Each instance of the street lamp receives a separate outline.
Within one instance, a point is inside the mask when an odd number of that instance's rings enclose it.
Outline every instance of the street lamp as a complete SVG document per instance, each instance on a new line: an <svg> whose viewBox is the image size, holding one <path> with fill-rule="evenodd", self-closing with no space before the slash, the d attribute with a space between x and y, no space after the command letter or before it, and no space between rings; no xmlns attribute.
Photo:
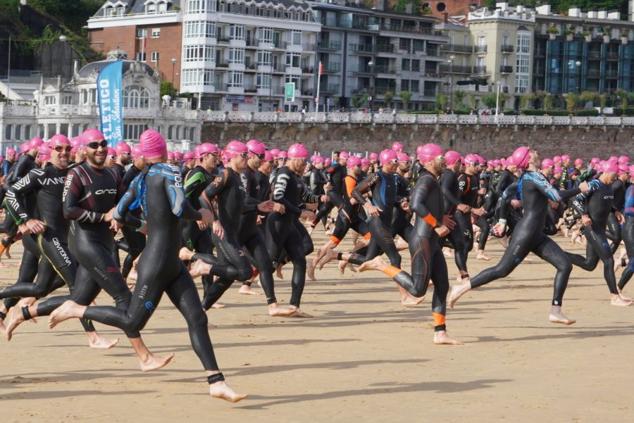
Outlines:
<svg viewBox="0 0 634 423"><path fill-rule="evenodd" d="M455 58L455 56L454 55L450 55L448 60L449 66L449 75L450 79L449 88L449 111L453 111L453 75L452 71L453 67L453 62Z"/></svg>
<svg viewBox="0 0 634 423"><path fill-rule="evenodd" d="M78 54L84 63L87 63L87 61L83 54L81 52L74 49L71 43L69 43L71 50ZM58 38L60 42L64 43L68 42L68 38L67 36L62 34Z"/></svg>
<svg viewBox="0 0 634 423"><path fill-rule="evenodd" d="M372 105L374 90L375 81L374 76L374 62L370 59L367 64L370 68L371 77L369 89L368 104L370 114L372 111Z"/></svg>
<svg viewBox="0 0 634 423"><path fill-rule="evenodd" d="M577 60L575 63L575 64L577 71L577 75L576 82L577 80L576 92L580 92L580 88L581 72L581 61Z"/></svg>
<svg viewBox="0 0 634 423"><path fill-rule="evenodd" d="M176 58L172 58L171 60L172 66L172 85L174 85L175 70Z"/></svg>

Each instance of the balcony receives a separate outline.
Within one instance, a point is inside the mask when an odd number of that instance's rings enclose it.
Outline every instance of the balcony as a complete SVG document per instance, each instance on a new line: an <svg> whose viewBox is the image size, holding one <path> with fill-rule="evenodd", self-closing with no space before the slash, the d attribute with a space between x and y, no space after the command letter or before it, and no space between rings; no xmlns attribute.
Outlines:
<svg viewBox="0 0 634 423"><path fill-rule="evenodd" d="M617 78L618 74L617 70L613 69L609 69L607 70L606 71L606 78L610 79L614 79Z"/></svg>
<svg viewBox="0 0 634 423"><path fill-rule="evenodd" d="M397 71L394 65L375 65L374 69L376 73L393 74ZM395 76L397 75L392 75Z"/></svg>
<svg viewBox="0 0 634 423"><path fill-rule="evenodd" d="M370 44L371 45L361 44L356 44L352 43L354 44L350 44L350 48L353 52L366 53L372 53L375 51L374 47Z"/></svg>
<svg viewBox="0 0 634 423"><path fill-rule="evenodd" d="M473 51L473 46L469 45L464 45L449 44L445 45L441 45L441 51L451 53L472 53Z"/></svg>
<svg viewBox="0 0 634 423"><path fill-rule="evenodd" d="M501 47L501 52L504 53L513 53L514 49L514 47L513 45L503 44Z"/></svg>
<svg viewBox="0 0 634 423"><path fill-rule="evenodd" d="M590 78L599 78L600 76L600 70L598 69L588 69L587 73L587 77Z"/></svg>
<svg viewBox="0 0 634 423"><path fill-rule="evenodd" d="M340 42L330 41L322 41L317 44L317 49L319 50L323 50L336 51L341 49L341 44Z"/></svg>
<svg viewBox="0 0 634 423"><path fill-rule="evenodd" d="M456 65L450 65L445 63L441 63L439 66L439 72L441 73L458 74L471 74L472 72L472 67L470 66Z"/></svg>
<svg viewBox="0 0 634 423"><path fill-rule="evenodd" d="M380 86L375 88L375 94L378 95L385 95L386 92L391 92L394 94L396 91L395 87L386 87Z"/></svg>
<svg viewBox="0 0 634 423"><path fill-rule="evenodd" d="M485 54L487 51L487 47L486 45L482 45L480 46L476 46L475 48L475 52L479 54Z"/></svg>
<svg viewBox="0 0 634 423"><path fill-rule="evenodd" d="M607 59L610 60L618 60L619 58L619 54L617 50L617 52L609 51L607 53Z"/></svg>
<svg viewBox="0 0 634 423"><path fill-rule="evenodd" d="M513 72L513 66L509 65L501 65L500 68L500 73L503 74L509 74Z"/></svg>
<svg viewBox="0 0 634 423"><path fill-rule="evenodd" d="M476 75L487 75L486 66L475 66L473 70L473 74Z"/></svg>
<svg viewBox="0 0 634 423"><path fill-rule="evenodd" d="M341 64L339 63L329 63L325 65L323 71L326 73L336 73L340 72L341 68Z"/></svg>
<svg viewBox="0 0 634 423"><path fill-rule="evenodd" d="M228 68L229 66L230 65L226 62L217 62L216 64L216 68Z"/></svg>
<svg viewBox="0 0 634 423"><path fill-rule="evenodd" d="M320 95L328 96L332 96L339 95L340 91L340 86L337 84L332 84L322 88L321 91Z"/></svg>
<svg viewBox="0 0 634 423"><path fill-rule="evenodd" d="M380 53L393 53L395 52L394 45L390 44L386 44L380 45L380 44L376 46L376 51Z"/></svg>
<svg viewBox="0 0 634 423"><path fill-rule="evenodd" d="M302 73L307 74L313 74L314 72L314 68L311 66L303 66L302 69Z"/></svg>
<svg viewBox="0 0 634 423"><path fill-rule="evenodd" d="M244 87L244 93L249 93L256 94L258 90L258 88L254 86L248 86Z"/></svg>
<svg viewBox="0 0 634 423"><path fill-rule="evenodd" d="M600 60L601 58L601 52L599 51L589 51L588 54L588 59L595 60Z"/></svg>

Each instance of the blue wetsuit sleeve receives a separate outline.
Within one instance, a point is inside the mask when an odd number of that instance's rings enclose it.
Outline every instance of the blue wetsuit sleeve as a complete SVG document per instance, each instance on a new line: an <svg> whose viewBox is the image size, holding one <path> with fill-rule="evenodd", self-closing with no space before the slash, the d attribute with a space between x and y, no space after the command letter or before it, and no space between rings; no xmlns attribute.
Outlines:
<svg viewBox="0 0 634 423"><path fill-rule="evenodd" d="M514 182L509 185L506 188L502 193L498 201L497 206L499 210L499 215L501 219L507 219L508 213L508 207L512 199L516 197L519 185L518 182Z"/></svg>
<svg viewBox="0 0 634 423"><path fill-rule="evenodd" d="M624 208L624 215L630 217L634 216L634 185L632 185L626 190Z"/></svg>
<svg viewBox="0 0 634 423"><path fill-rule="evenodd" d="M588 182L589 190L587 193L580 193L577 195L572 203L573 208L581 214L587 214L588 212L587 205L588 201L592 195L592 193L596 191L600 186L600 182L595 179Z"/></svg>
<svg viewBox="0 0 634 423"><path fill-rule="evenodd" d="M113 218L119 222L124 223L128 214L130 207L136 199L137 195L137 187L141 179L144 175L138 174L130 184L128 189L121 198L116 205L115 210L113 214Z"/></svg>
<svg viewBox="0 0 634 423"><path fill-rule="evenodd" d="M163 175L164 186L170 205L172 213L177 217L181 217L187 220L199 220L203 217L198 211L194 209L186 198L182 183L182 178L180 174L177 170L173 170L172 175Z"/></svg>

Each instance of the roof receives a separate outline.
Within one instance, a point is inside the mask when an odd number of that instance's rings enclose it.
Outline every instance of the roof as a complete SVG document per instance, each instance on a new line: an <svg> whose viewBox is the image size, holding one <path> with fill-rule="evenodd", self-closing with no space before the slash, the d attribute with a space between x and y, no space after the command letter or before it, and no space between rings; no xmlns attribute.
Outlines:
<svg viewBox="0 0 634 423"><path fill-rule="evenodd" d="M146 0L106 0L100 9L96 12L94 16L99 17L104 17L104 11L107 6L112 6L125 5L126 7L125 14L139 14L145 12L145 6ZM172 10L176 7L181 7L181 1L184 5L185 1L177 0L155 0L156 3L163 2L167 2L168 6L168 11Z"/></svg>
<svg viewBox="0 0 634 423"><path fill-rule="evenodd" d="M81 68L78 72L78 77L83 79L92 78L96 79L100 71L105 67L110 64L116 60L105 60L90 63ZM122 60L123 64L123 72L124 74L130 70L133 66L137 66L150 76L154 76L158 77L157 72L151 67L145 63L131 60Z"/></svg>

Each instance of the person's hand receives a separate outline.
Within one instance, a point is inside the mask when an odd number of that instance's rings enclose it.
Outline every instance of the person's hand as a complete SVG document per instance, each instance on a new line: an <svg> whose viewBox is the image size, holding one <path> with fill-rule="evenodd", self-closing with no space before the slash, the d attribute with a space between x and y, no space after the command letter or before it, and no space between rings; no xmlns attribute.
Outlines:
<svg viewBox="0 0 634 423"><path fill-rule="evenodd" d="M307 209L301 211L300 218L303 219L312 221L315 217L315 213L309 210L305 210Z"/></svg>
<svg viewBox="0 0 634 423"><path fill-rule="evenodd" d="M579 188L582 193L586 193L589 192L590 188L588 183L584 181L580 185L579 183Z"/></svg>
<svg viewBox="0 0 634 423"><path fill-rule="evenodd" d="M374 217L379 216L380 212L380 209L377 207L370 204L365 207L366 212L369 216Z"/></svg>
<svg viewBox="0 0 634 423"><path fill-rule="evenodd" d="M502 237L504 234L506 230L506 220L502 219L500 219L496 225L492 228L492 232L493 232L495 236Z"/></svg>
<svg viewBox="0 0 634 423"><path fill-rule="evenodd" d="M113 214L115 210L115 208L111 208L104 216L103 214L103 222L112 222L113 218Z"/></svg>
<svg viewBox="0 0 634 423"><path fill-rule="evenodd" d="M331 183L329 182L327 183L323 186L324 192L329 192L333 187Z"/></svg>
<svg viewBox="0 0 634 423"><path fill-rule="evenodd" d="M224 237L224 230L222 226L218 220L217 220L212 223L212 231L218 238L223 239Z"/></svg>
<svg viewBox="0 0 634 423"><path fill-rule="evenodd" d="M329 201L329 197L326 195L322 195L321 197L320 195L319 201L323 203L325 203Z"/></svg>
<svg viewBox="0 0 634 423"><path fill-rule="evenodd" d="M521 201L517 199L512 199L510 203L512 208L517 209L521 208Z"/></svg>
<svg viewBox="0 0 634 423"><path fill-rule="evenodd" d="M548 201L548 202L551 208L555 210L559 207L559 203L555 201L549 200Z"/></svg>
<svg viewBox="0 0 634 423"><path fill-rule="evenodd" d="M197 211L201 214L201 218L200 221L205 223L209 226L214 220L212 212L208 209L204 208L201 208Z"/></svg>
<svg viewBox="0 0 634 423"><path fill-rule="evenodd" d="M446 226L442 225L440 226L439 226L434 229L440 238L443 238L450 234L450 230Z"/></svg>
<svg viewBox="0 0 634 423"><path fill-rule="evenodd" d="M476 215L477 216L481 216L485 214L486 212L484 208L483 207L479 207L481 208L473 209L471 210L472 214Z"/></svg>
<svg viewBox="0 0 634 423"><path fill-rule="evenodd" d="M285 214L285 207L283 204L279 203L274 203L273 208L273 212L281 214Z"/></svg>
<svg viewBox="0 0 634 423"><path fill-rule="evenodd" d="M257 210L263 213L269 213L273 211L274 209L274 203L271 199L266 201L262 202L257 205Z"/></svg>
<svg viewBox="0 0 634 423"><path fill-rule="evenodd" d="M448 215L443 215L442 220L442 226L444 226L448 228L449 230L453 230L455 228L456 224L454 220Z"/></svg>
<svg viewBox="0 0 634 423"><path fill-rule="evenodd" d="M457 210L464 214L469 213L469 212L471 209L471 207L466 204L462 204L462 203L457 206Z"/></svg>
<svg viewBox="0 0 634 423"><path fill-rule="evenodd" d="M123 224L119 222L115 219L112 219L110 222L110 228L112 232L116 234L123 226Z"/></svg>
<svg viewBox="0 0 634 423"><path fill-rule="evenodd" d="M202 231L206 230L209 226L208 223L202 220L198 220L200 221L196 221L198 228Z"/></svg>
<svg viewBox="0 0 634 423"><path fill-rule="evenodd" d="M19 227L21 232L25 235L28 234L38 234L43 233L46 229L46 225L43 221L36 219L30 219Z"/></svg>
<svg viewBox="0 0 634 423"><path fill-rule="evenodd" d="M618 211L616 211L615 214L616 219L619 224L623 224L625 221L625 219L622 213Z"/></svg>
<svg viewBox="0 0 634 423"><path fill-rule="evenodd" d="M589 215L584 214L584 215L581 216L581 221L583 226L588 227L592 225L592 221Z"/></svg>

